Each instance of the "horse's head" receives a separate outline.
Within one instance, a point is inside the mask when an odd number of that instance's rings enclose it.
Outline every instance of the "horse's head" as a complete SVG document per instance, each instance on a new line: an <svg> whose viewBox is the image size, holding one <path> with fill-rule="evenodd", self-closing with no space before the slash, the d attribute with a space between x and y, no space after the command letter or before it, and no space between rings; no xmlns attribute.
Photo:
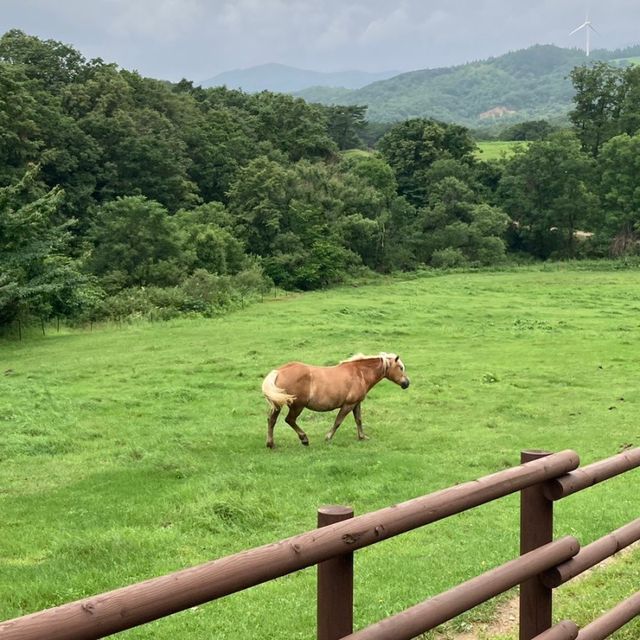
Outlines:
<svg viewBox="0 0 640 640"><path fill-rule="evenodd" d="M405 389L409 387L410 383L410 379L407 377L404 364L397 354L382 354L385 364L385 377Z"/></svg>

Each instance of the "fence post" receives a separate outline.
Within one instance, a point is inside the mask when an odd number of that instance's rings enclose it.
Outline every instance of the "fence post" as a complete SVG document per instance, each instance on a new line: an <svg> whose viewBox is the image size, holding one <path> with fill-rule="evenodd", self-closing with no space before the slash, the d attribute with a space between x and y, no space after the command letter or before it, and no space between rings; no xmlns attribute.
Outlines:
<svg viewBox="0 0 640 640"><path fill-rule="evenodd" d="M337 640L351 634L353 630L353 553L347 553L317 564L317 640ZM352 507L338 506L326 506L318 509L318 527L322 527L341 521L352 518L354 514Z"/></svg>
<svg viewBox="0 0 640 640"><path fill-rule="evenodd" d="M553 541L553 502L547 499L543 492L542 485L534 485L521 491L520 532L520 554L524 554ZM552 626L552 590L543 585L538 575L520 584L519 617L519 640L530 640ZM521 452L521 463L529 462L550 455L551 452L532 450Z"/></svg>

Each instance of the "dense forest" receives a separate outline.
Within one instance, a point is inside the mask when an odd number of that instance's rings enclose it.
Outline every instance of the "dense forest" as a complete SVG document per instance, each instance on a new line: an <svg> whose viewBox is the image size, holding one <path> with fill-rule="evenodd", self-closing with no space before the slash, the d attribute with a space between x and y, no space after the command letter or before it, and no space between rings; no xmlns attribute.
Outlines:
<svg viewBox="0 0 640 640"><path fill-rule="evenodd" d="M562 48L552 45L535 45L525 49L510 52L500 56L451 67L419 70L401 74L386 80L378 81L356 90L347 90L342 88L314 87L299 91L295 95L309 101L327 104L367 104L369 119L381 122L391 122L416 117L428 117L446 121L453 121L474 128L491 128L498 122L502 123L541 119L559 119L564 117L571 108L573 90L569 75L573 68L585 64L587 59L583 50ZM621 50L597 49L591 53L590 61L608 62L615 66L624 64L629 58L640 55L640 47L636 46Z"/></svg>
<svg viewBox="0 0 640 640"><path fill-rule="evenodd" d="M376 127L366 122L366 106L321 106L287 95L264 92L252 95L223 88L200 88L185 80L175 83L154 80L97 59L87 60L71 46L10 30L0 40L0 326L62 318L75 322L133 317L166 318L182 313L216 314L263 294L275 285L292 290L316 289L366 274L413 270L423 267L469 267L501 264L506 261L637 254L640 217L640 67L620 67L601 62L571 71L575 95L570 127L559 131L536 122L521 126L520 136L537 138L510 158L487 163L477 160L474 138L464 126L422 117L387 126L374 151L363 142Z"/></svg>

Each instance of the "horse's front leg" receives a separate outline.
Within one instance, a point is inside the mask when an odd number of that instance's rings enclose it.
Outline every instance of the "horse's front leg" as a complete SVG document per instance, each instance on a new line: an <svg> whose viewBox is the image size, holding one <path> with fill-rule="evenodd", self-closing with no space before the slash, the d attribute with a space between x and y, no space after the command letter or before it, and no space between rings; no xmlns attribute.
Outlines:
<svg viewBox="0 0 640 640"><path fill-rule="evenodd" d="M352 405L343 405L340 409L335 419L334 424L330 431L327 434L325 438L326 441L330 441L345 418L353 409L355 407Z"/></svg>
<svg viewBox="0 0 640 640"><path fill-rule="evenodd" d="M363 429L361 413L361 403L357 403L353 409L354 418L356 423L357 429L357 436L359 440L368 440L369 436L365 435Z"/></svg>

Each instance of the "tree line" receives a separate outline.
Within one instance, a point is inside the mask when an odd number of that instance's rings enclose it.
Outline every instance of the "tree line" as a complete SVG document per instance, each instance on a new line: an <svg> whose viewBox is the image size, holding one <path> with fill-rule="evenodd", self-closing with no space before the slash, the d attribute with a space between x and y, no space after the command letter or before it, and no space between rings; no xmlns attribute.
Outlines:
<svg viewBox="0 0 640 640"><path fill-rule="evenodd" d="M262 294L273 286L304 290L320 288L369 272L387 273L418 268L496 265L513 258L538 259L636 253L640 192L636 186L640 153L640 67L617 68L603 63L574 69L571 76L576 92L571 127L560 131L534 124L522 130L535 131L538 139L503 161L478 161L474 139L466 127L425 119L410 119L379 131L366 120L365 106L323 106L285 95L267 92L251 95L221 87L204 89L185 79L175 84L143 77L98 59L87 60L73 47L13 30L0 37L0 326L35 318L65 317L73 322L134 316L165 318L181 313L215 314ZM366 148L371 135L378 138L375 151ZM594 233L587 241L579 239L578 230Z"/></svg>

